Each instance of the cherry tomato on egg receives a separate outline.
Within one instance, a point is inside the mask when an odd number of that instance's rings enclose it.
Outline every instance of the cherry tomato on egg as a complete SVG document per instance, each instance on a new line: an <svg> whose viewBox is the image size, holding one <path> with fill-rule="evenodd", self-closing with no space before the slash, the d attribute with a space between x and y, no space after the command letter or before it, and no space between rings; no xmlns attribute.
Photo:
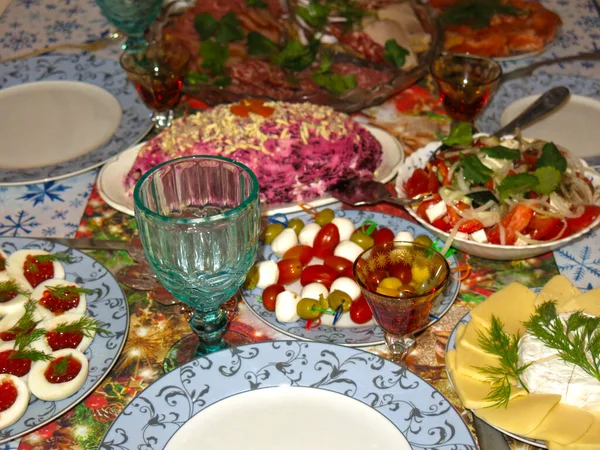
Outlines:
<svg viewBox="0 0 600 450"><path fill-rule="evenodd" d="M301 277L303 266L299 259L282 259L277 263L279 270L279 274L278 283L285 285L289 284L297 280Z"/></svg>
<svg viewBox="0 0 600 450"><path fill-rule="evenodd" d="M350 317L355 323L359 324L363 324L371 320L372 316L372 312L366 300L362 294L357 299L353 301L350 310Z"/></svg>
<svg viewBox="0 0 600 450"><path fill-rule="evenodd" d="M309 263L312 259L314 255L314 249L307 245L298 245L291 248L284 253L282 260L289 259L298 259L301 263L304 266Z"/></svg>
<svg viewBox="0 0 600 450"><path fill-rule="evenodd" d="M387 242L390 242L394 240L395 235L393 231L388 228L382 228L377 230L371 235L374 241L375 245Z"/></svg>
<svg viewBox="0 0 600 450"><path fill-rule="evenodd" d="M304 286L310 283L315 282L322 283L329 290L333 282L338 278L338 274L331 268L324 265L311 265L306 267L303 271L300 279L302 286Z"/></svg>
<svg viewBox="0 0 600 450"><path fill-rule="evenodd" d="M335 248L340 243L340 236L339 231L336 225L332 223L328 223L319 230L318 234L317 234L313 243L314 256L318 258L323 259L328 256L333 255Z"/></svg>
<svg viewBox="0 0 600 450"><path fill-rule="evenodd" d="M264 308L269 311L274 312L276 304L276 299L279 293L283 292L286 289L280 284L274 284L265 288L262 295L262 300Z"/></svg>

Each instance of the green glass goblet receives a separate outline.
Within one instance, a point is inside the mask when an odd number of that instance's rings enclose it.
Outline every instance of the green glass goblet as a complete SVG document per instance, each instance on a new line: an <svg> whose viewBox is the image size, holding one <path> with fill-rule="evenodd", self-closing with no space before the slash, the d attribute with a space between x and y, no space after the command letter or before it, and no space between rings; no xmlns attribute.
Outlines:
<svg viewBox="0 0 600 450"><path fill-rule="evenodd" d="M134 208L140 236L149 264L164 287L176 298L195 309L189 323L199 344L189 358L214 352L227 347L223 337L228 317L220 305L233 297L242 284L257 255L260 225L259 185L255 174L246 166L230 159L216 156L192 156L172 160L156 166L141 177L134 190ZM177 363L186 362L179 356Z"/></svg>

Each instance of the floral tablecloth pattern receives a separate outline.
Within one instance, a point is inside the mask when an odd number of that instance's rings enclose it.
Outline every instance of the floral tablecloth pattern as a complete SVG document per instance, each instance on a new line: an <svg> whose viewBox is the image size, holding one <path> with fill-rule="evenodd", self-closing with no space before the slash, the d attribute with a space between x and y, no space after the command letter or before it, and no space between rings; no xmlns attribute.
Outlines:
<svg viewBox="0 0 600 450"><path fill-rule="evenodd" d="M167 295L165 291L137 292L126 288L131 315L131 325L125 348L114 369L95 392L61 418L43 428L7 445L5 449L97 449L104 433L127 403L142 390L162 375L162 360L171 345L189 332L186 308L179 305L164 306L153 298ZM600 246L596 230L582 240L551 254L520 261L490 261L458 253L459 262L472 266L470 276L463 282L457 301L444 318L418 336L418 345L408 358L409 367L435 386L457 407L468 423L471 419L469 412L464 410L448 382L444 364L445 343L457 321L475 305L510 282L517 281L533 288L543 285L560 270L581 287L600 286ZM0 235L19 236L73 236L128 240L136 233L135 219L114 210L103 202L94 186L97 170L59 181L20 187L0 187ZM0 59L59 42L80 42L95 39L110 31L93 0L13 0L0 18ZM432 94L431 85L426 80L382 105L362 112L358 119L378 124L394 134L402 141L408 154L436 137L436 133L448 131L449 121L432 119L423 112L442 112L438 101ZM561 14L565 23L558 41L542 58L594 50L600 35L600 10L596 2L589 0L552 0L543 2ZM229 328L256 342L286 338L256 318L244 303L240 302ZM575 73L600 80L600 65L591 61L549 68L548 73L563 74ZM93 251L89 253L114 272L135 262L124 252ZM403 210L387 205L379 205L368 209L409 218ZM118 45L99 53L104 58L115 58L119 51ZM525 59L503 64L507 70L532 62ZM513 449L526 449L530 447L506 438ZM386 356L385 346L377 346L368 350Z"/></svg>

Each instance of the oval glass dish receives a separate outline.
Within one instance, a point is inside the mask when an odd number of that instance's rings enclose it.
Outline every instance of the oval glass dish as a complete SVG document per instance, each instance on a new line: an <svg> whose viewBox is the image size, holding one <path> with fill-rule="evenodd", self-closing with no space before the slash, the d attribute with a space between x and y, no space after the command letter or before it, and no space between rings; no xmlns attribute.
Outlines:
<svg viewBox="0 0 600 450"><path fill-rule="evenodd" d="M390 64L370 61L341 45L334 45L322 38L321 47L312 65L296 72L272 64L273 59L265 56L247 56L245 38L228 44L230 59L223 64L232 76L220 76L206 80L205 72L193 79L187 76L183 86L183 93L192 98L200 100L209 105L224 103L235 103L248 98L261 98L292 102L307 102L329 106L339 111L350 113L378 104L413 84L428 72L430 63L439 55L442 45L442 27L437 15L424 0L404 0L397 3L410 5L420 23L422 32L430 36L427 47L414 53L415 60L408 69L397 68ZM197 31L203 29L204 24L198 22L198 15L212 14L210 6L199 1L172 14L163 29L166 39L175 39L183 43L197 55L201 44ZM281 48L291 41L306 42L320 33L311 34L301 27L290 1L280 0L281 16L276 18L277 25L273 25L273 15L270 19L271 30L267 25L263 34L275 37L274 42ZM328 53L330 60L326 66L336 69L345 68L338 73L347 76L355 76L358 81L355 86L337 94L312 82L309 72L313 73L323 69L323 49ZM266 7L259 10L247 7L236 13L246 35L256 30L263 31L257 18L260 13L263 20L268 11ZM192 70L206 71L206 66L201 58L192 63ZM228 7L224 3L219 5L218 18ZM382 8L383 2L374 2L376 8ZM248 82L240 76L240 71L247 75ZM366 16L375 14L369 11ZM373 82L380 78L382 82Z"/></svg>

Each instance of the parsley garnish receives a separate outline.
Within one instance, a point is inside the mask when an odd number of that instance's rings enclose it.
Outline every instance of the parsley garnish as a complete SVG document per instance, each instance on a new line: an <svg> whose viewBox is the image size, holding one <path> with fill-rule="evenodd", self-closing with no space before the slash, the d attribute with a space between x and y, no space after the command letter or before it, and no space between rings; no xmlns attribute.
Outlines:
<svg viewBox="0 0 600 450"><path fill-rule="evenodd" d="M442 114L430 111L427 111L422 113L425 116L435 120L446 121L452 120L451 119L451 118Z"/></svg>
<svg viewBox="0 0 600 450"><path fill-rule="evenodd" d="M472 125L466 122L461 122L454 126L451 130L449 135L441 138L442 143L447 146L459 145L465 147L471 146L473 139L473 132Z"/></svg>
<svg viewBox="0 0 600 450"><path fill-rule="evenodd" d="M195 84L204 84L209 82L209 76L207 73L194 71L188 71L185 76L185 83L194 85Z"/></svg>
<svg viewBox="0 0 600 450"><path fill-rule="evenodd" d="M466 25L475 28L483 28L489 26L492 18L496 14L515 16L522 15L525 11L517 8L513 5L509 3L505 3L500 0L467 0L458 3L444 11L441 15L442 21L447 24L458 25Z"/></svg>
<svg viewBox="0 0 600 450"><path fill-rule="evenodd" d="M215 34L217 27L219 22L209 13L199 13L194 18L194 26L201 40L205 40L208 39Z"/></svg>
<svg viewBox="0 0 600 450"><path fill-rule="evenodd" d="M508 176L499 184L497 188L500 196L500 200L502 201L511 196L521 194L527 191L532 190L538 186L539 182L537 176L527 173L519 174Z"/></svg>
<svg viewBox="0 0 600 450"><path fill-rule="evenodd" d="M277 44L261 34L255 31L248 33L247 38L247 49L249 55L268 55L277 49Z"/></svg>
<svg viewBox="0 0 600 450"><path fill-rule="evenodd" d="M549 142L544 145L542 149L542 153L536 164L536 168L547 167L554 167L561 175L565 172L567 168L567 162L566 158L562 155L558 149L552 142Z"/></svg>
<svg viewBox="0 0 600 450"><path fill-rule="evenodd" d="M403 47L398 44L395 39L390 39L386 41L384 48L385 50L383 56L386 61L390 64L398 68L403 67L406 61L406 56L409 55L409 51Z"/></svg>
<svg viewBox="0 0 600 450"><path fill-rule="evenodd" d="M534 188L535 192L540 194L547 195L555 191L559 187L562 177L561 173L557 169L553 167L547 166L543 166L545 167L540 167L535 170L534 174L538 181L538 185Z"/></svg>
<svg viewBox="0 0 600 450"><path fill-rule="evenodd" d="M474 192L467 194L467 197L471 198L472 202L472 206L476 208L482 206L490 201L494 201L496 203L500 203L496 197L492 192L488 190L483 190L485 191L480 191Z"/></svg>
<svg viewBox="0 0 600 450"><path fill-rule="evenodd" d="M109 333L109 331L101 327L100 322L93 318L86 316L81 316L77 321L71 322L67 322L61 323L57 325L53 332L58 333L83 333L85 336L90 337L92 336L91 332L102 333Z"/></svg>
<svg viewBox="0 0 600 450"><path fill-rule="evenodd" d="M519 335L511 335L505 332L503 323L496 316L492 315L490 328L485 333L480 331L478 337L478 343L485 352L499 357L500 367L491 366L475 367L482 373L488 375L488 380L493 386L486 399L493 402L491 407L507 406L512 390L511 379L517 380L520 385L528 392L529 392L525 384L520 377L522 373L528 366L519 366L518 357L518 344L520 337Z"/></svg>
<svg viewBox="0 0 600 450"><path fill-rule="evenodd" d="M485 183L492 177L493 171L483 164L476 155L472 154L464 155L460 154L460 161L463 168L463 173L464 177L477 183L481 184Z"/></svg>
<svg viewBox="0 0 600 450"><path fill-rule="evenodd" d="M230 12L222 17L218 22L210 13L202 13L195 16L194 21L194 26L200 37L204 41L214 36L216 42L222 44L242 40L244 37L244 31L241 23L237 18L234 13Z"/></svg>
<svg viewBox="0 0 600 450"><path fill-rule="evenodd" d="M220 75L216 77L215 78L213 82L214 85L220 87L225 87L229 86L232 82L232 78L228 75Z"/></svg>
<svg viewBox="0 0 600 450"><path fill-rule="evenodd" d="M267 8L268 5L262 0L247 0L246 3L247 6L252 8L261 9Z"/></svg>
<svg viewBox="0 0 600 450"><path fill-rule="evenodd" d="M327 24L329 13L330 15L330 9L326 6L312 0L307 6L298 6L296 9L296 14L306 22L307 24L316 29L321 29Z"/></svg>
<svg viewBox="0 0 600 450"><path fill-rule="evenodd" d="M200 43L199 54L203 59L202 67L208 70L212 75L217 75L222 73L225 63L229 57L229 51L226 45L215 42L211 40L206 40Z"/></svg>
<svg viewBox="0 0 600 450"><path fill-rule="evenodd" d="M272 61L275 65L297 72L299 72L311 66L315 59L320 43L318 40L313 40L305 47L299 40L289 40L280 52L273 56Z"/></svg>
<svg viewBox="0 0 600 450"><path fill-rule="evenodd" d="M312 74L313 81L318 85L325 88L330 92L336 95L338 95L357 86L356 76L354 74L344 75L331 72L332 62L330 55L323 52L319 70Z"/></svg>
<svg viewBox="0 0 600 450"><path fill-rule="evenodd" d="M514 160L518 158L521 154L518 149L511 149L507 147L500 145L492 147L487 147L481 148L481 152L491 158L497 159Z"/></svg>

